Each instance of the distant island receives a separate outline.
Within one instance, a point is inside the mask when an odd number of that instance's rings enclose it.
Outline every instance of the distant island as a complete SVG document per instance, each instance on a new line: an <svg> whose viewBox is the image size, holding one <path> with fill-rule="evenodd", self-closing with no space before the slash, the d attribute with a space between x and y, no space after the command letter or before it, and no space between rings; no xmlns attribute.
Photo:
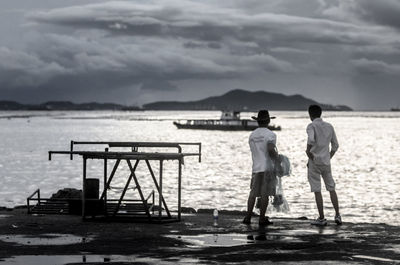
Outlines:
<svg viewBox="0 0 400 265"><path fill-rule="evenodd" d="M309 105L316 104L320 105L324 110L339 111L352 111L350 107L343 105L336 105L322 104L310 99L304 97L300 95L296 95L288 96L283 94L260 91L253 92L239 89L235 89L220 96L209 97L201 100L184 102L174 101L163 101L146 104L142 107L145 109L152 110L226 110L249 111L256 111L260 109L279 110L303 110L307 109Z"/></svg>
<svg viewBox="0 0 400 265"><path fill-rule="evenodd" d="M239 89L235 89L220 96L209 97L198 101L188 101L184 102L178 101L162 101L145 104L142 108L134 106L128 106L112 103L99 103L95 102L78 104L67 101L51 101L36 105L30 104L23 104L13 101L0 101L0 110L41 110L45 111L68 110L225 110L248 111L256 111L260 109L279 110L306 110L310 104L319 104L324 110L341 111L352 111L350 107L342 105L338 105L322 104L299 95L288 96L283 94L260 91L253 92Z"/></svg>
<svg viewBox="0 0 400 265"><path fill-rule="evenodd" d="M126 106L118 104L112 103L99 103L95 102L85 103L78 104L67 101L51 101L36 105L30 104L21 104L17 102L13 101L0 101L0 110L40 110L44 111L71 110L141 110L141 108L133 106Z"/></svg>

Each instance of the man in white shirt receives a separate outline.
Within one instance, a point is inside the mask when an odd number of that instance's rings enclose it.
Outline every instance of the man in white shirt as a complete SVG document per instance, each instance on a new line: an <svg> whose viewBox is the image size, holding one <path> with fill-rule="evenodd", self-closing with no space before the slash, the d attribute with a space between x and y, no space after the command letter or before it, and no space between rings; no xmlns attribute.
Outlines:
<svg viewBox="0 0 400 265"><path fill-rule="evenodd" d="M339 146L335 131L332 125L326 122L321 119L322 110L320 106L316 105L311 105L308 110L310 118L313 121L307 127L307 134L308 136L306 153L309 159L307 164L308 172L308 180L310 184L311 190L315 194L315 198L319 214L319 218L312 222L311 224L325 226L327 222L324 216L323 201L321 191L321 175L324 181L326 189L330 192L330 198L336 213L334 221L339 225L343 223L340 216L338 198L335 189L335 183L332 177L330 160L333 157ZM331 150L328 149L331 144Z"/></svg>
<svg viewBox="0 0 400 265"><path fill-rule="evenodd" d="M257 117L251 117L256 120L257 120L259 127L250 134L249 140L249 144L252 156L252 169L251 190L249 194L247 205L248 208L246 216L242 222L246 224L250 224L256 197L260 197L260 210L259 225L267 225L272 224L265 215L268 204L268 196L274 196L276 187L276 177L274 173L274 161L278 156L276 149L276 134L267 128L270 120L276 117L270 117L268 110L260 110Z"/></svg>

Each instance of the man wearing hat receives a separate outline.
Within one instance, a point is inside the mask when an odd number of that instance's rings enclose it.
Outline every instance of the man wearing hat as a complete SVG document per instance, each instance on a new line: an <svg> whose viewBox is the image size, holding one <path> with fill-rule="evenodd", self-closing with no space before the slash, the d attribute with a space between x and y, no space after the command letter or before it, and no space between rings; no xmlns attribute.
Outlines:
<svg viewBox="0 0 400 265"><path fill-rule="evenodd" d="M276 148L276 134L267 128L270 120L276 117L270 117L268 110L259 110L257 117L251 117L257 121L259 127L252 132L249 137L249 144L252 156L252 176L250 188L251 188L248 199L247 206L247 214L243 221L244 224L250 224L256 197L260 197L260 210L259 225L267 225L272 224L265 215L268 204L268 196L275 196L276 178L273 172L274 168L274 160L278 158L278 154Z"/></svg>

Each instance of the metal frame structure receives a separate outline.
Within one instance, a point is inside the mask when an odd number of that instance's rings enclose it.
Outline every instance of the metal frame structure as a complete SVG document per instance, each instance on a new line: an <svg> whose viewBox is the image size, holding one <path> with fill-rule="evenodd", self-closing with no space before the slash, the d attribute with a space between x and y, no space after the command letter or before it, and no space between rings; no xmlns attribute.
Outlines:
<svg viewBox="0 0 400 265"><path fill-rule="evenodd" d="M87 211L87 203L93 201L93 199L88 199L85 195L87 175L87 159L104 161L103 191L101 193L100 199L94 200L103 204L103 211L104 217L116 217L121 207L122 202L131 201L123 199L126 193L132 180L135 182L135 187L139 194L141 203L145 212L145 216L148 221L181 221L181 196L182 174L182 165L186 156L198 156L201 163L201 143L157 142L105 142L87 141L83 142L75 141L71 141L70 147L70 151L49 151L49 160L51 160L53 155L58 154L63 154L70 155L71 161L75 155L81 156L83 161L82 183L82 218L84 219L89 215ZM178 208L177 219L173 218L169 210L163 195L163 164L165 160L174 160L178 161ZM154 217L154 190L149 196L145 198L135 172L140 161L145 161L149 174L152 179L158 194L158 215ZM118 200L111 200L107 198L107 192L118 168L122 161L126 162L129 168L130 172L122 192ZM74 145L104 145L109 146L103 151L74 151ZM139 152L139 148L176 148L178 153ZM181 145L187 145L198 146L198 153L183 153ZM158 181L151 166L150 161L159 161L159 176ZM115 147L126 147L131 148L131 152L111 151L109 150ZM110 174L108 175L107 161L115 161ZM166 216L163 216L163 206L165 210ZM32 201L34 193L29 197ZM148 202L152 196L152 204ZM112 211L109 213L110 206L112 206ZM153 215L149 212L152 211Z"/></svg>

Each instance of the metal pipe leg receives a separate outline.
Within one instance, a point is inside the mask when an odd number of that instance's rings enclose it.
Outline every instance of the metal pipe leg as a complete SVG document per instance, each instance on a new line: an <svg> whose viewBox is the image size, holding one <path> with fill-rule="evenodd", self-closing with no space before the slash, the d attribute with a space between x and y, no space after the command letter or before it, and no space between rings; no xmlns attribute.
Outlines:
<svg viewBox="0 0 400 265"><path fill-rule="evenodd" d="M86 188L86 175L87 161L86 157L83 157L83 180L82 197L82 219L85 219L85 208L86 200L85 196L86 196L85 192Z"/></svg>
<svg viewBox="0 0 400 265"><path fill-rule="evenodd" d="M181 184L182 168L182 164L181 160L179 160L178 177L178 219L180 222L181 218Z"/></svg>
<svg viewBox="0 0 400 265"><path fill-rule="evenodd" d="M108 214L107 211L107 173L107 160L105 157L104 162L104 169L103 184L104 202L103 206L104 208L104 215L106 218ZM106 147L105 152L108 152L108 148L107 149Z"/></svg>
<svg viewBox="0 0 400 265"><path fill-rule="evenodd" d="M163 160L160 160L159 177L159 218L161 222L162 214L162 178L163 172L162 174L163 170Z"/></svg>

